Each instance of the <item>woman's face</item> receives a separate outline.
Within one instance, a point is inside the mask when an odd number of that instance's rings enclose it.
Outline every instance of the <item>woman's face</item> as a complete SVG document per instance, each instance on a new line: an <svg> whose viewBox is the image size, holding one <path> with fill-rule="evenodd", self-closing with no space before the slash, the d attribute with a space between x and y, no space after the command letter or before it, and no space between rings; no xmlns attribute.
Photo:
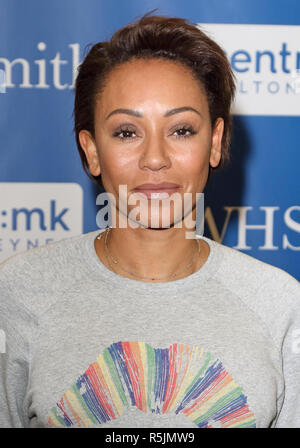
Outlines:
<svg viewBox="0 0 300 448"><path fill-rule="evenodd" d="M221 155L221 142L223 131L223 119L219 118L211 130L208 102L199 82L194 79L189 69L181 64L161 59L142 60L135 59L118 66L110 73L103 91L98 97L95 108L95 141L87 130L81 131L79 137L81 145L85 152L91 173L97 177L101 172L104 189L113 194L116 200L117 210L120 206L119 185L126 185L127 189L126 201L137 186L146 183L172 182L180 186L175 190L180 196L184 205L184 193L192 193L194 207L196 199L196 192L201 193L207 181L209 166L216 167L219 163ZM148 219L142 212L137 219L144 226L151 226L150 217L150 205L156 200L149 197L141 203L135 201L133 205L128 205L128 213L137 205L148 209ZM174 208L173 202L169 200L169 207L171 223L178 222L178 212Z"/></svg>

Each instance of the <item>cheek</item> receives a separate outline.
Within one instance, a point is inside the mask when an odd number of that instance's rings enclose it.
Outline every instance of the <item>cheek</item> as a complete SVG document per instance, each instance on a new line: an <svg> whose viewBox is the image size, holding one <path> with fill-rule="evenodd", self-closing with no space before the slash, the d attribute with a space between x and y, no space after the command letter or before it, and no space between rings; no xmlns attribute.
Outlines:
<svg viewBox="0 0 300 448"><path fill-rule="evenodd" d="M134 157L129 157L125 152L115 151L114 152L111 147L111 151L104 154L102 154L101 162L101 166L104 179L105 177L109 183L118 185L121 184L126 184L130 182L131 177L134 177L136 170L137 163Z"/></svg>
<svg viewBox="0 0 300 448"><path fill-rule="evenodd" d="M205 172L209 163L209 151L202 145L196 144L191 146L185 151L180 155L178 152L176 159L176 165L179 170L187 175L190 180L194 178L198 178L201 173Z"/></svg>

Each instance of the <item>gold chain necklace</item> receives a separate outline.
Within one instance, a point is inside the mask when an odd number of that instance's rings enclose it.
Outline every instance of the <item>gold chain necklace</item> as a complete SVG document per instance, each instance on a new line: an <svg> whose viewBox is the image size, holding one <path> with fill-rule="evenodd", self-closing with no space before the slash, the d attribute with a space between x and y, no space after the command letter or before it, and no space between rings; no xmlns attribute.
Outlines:
<svg viewBox="0 0 300 448"><path fill-rule="evenodd" d="M114 258L112 256L109 251L107 244L107 237L111 229L110 227L107 232L102 232L95 238L99 240L100 240L103 234L106 233L105 237L105 241L104 245L107 256L112 260L114 264L118 264L119 267L125 272L131 275L140 279L147 280L167 280L171 278L173 278L181 274L191 267L193 265L196 255L193 256L192 260L183 270L176 274L173 274L164 278L154 278L142 277L135 274L129 271L122 267L118 261ZM198 255L200 255L200 243L199 239L197 239L198 247ZM108 262L111 268L114 270L111 264L108 258Z"/></svg>

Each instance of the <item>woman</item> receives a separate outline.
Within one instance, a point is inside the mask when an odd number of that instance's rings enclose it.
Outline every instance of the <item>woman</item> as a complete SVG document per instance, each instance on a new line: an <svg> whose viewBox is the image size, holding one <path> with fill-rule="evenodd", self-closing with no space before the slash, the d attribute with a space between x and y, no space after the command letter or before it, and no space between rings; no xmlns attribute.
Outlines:
<svg viewBox="0 0 300 448"><path fill-rule="evenodd" d="M74 115L77 144L86 173L111 195L112 222L110 228L71 238L12 257L1 265L1 328L5 330L7 351L1 355L1 425L17 427L273 427L300 426L300 356L297 341L300 325L298 281L285 272L195 233L197 194L202 193L211 172L228 161L231 126L230 108L235 90L233 75L223 50L193 24L183 19L147 15L113 34L110 41L94 45L80 66L76 82ZM193 198L186 207L184 198Z"/></svg>

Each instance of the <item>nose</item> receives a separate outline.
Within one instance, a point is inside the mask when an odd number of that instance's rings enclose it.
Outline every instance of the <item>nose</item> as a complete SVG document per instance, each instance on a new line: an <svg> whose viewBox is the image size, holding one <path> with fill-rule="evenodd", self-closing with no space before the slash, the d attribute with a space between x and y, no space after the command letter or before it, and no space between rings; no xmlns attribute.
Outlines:
<svg viewBox="0 0 300 448"><path fill-rule="evenodd" d="M169 155L169 150L167 146L167 143L163 141L163 137L153 134L145 139L143 146L143 150L140 157L139 162L139 167L144 170L147 169L154 171L160 170L164 168L169 168L171 165L171 161Z"/></svg>

